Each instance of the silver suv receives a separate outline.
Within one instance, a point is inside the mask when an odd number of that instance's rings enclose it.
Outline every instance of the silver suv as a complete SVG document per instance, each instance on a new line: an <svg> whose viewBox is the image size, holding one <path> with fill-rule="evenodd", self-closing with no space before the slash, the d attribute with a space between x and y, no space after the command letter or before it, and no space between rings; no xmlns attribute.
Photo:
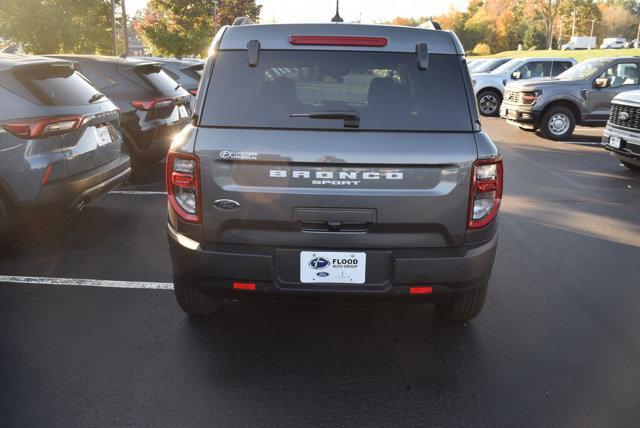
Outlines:
<svg viewBox="0 0 640 428"><path fill-rule="evenodd" d="M497 116L499 112L499 108L503 98L504 88L509 82L526 81L533 79L556 76L575 65L577 60L570 58L516 58L507 62L490 72L486 73L476 73L472 72L472 81L477 100L479 111L484 116Z"/></svg>
<svg viewBox="0 0 640 428"><path fill-rule="evenodd" d="M527 130L539 130L546 139L565 140L571 136L576 125L591 126L604 126L608 120L611 100L618 94L626 91L640 89L639 75L640 57L619 57L617 58L601 58L585 61L554 78L525 82L512 83L506 86L504 102L501 107L500 116L506 119L508 123Z"/></svg>
<svg viewBox="0 0 640 428"><path fill-rule="evenodd" d="M440 316L456 323L474 318L482 308L498 242L496 217L502 196L502 162L496 145L480 129L475 100L461 44L452 32L393 26L337 24L293 24L289 25L244 25L225 27L217 34L204 70L192 124L186 127L172 144L167 161L168 231L176 298L181 308L189 314L209 314L219 309L223 298L292 299L415 303L436 302Z"/></svg>

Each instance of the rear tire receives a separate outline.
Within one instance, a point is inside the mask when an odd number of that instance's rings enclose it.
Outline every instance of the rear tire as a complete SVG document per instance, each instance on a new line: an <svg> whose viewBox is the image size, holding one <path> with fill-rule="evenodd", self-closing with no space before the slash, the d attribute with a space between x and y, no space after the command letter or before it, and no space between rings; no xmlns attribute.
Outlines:
<svg viewBox="0 0 640 428"><path fill-rule="evenodd" d="M174 289L177 302L181 309L185 312L191 315L210 315L215 313L222 307L222 299L218 297L206 294L199 291L192 285L184 281L174 278Z"/></svg>
<svg viewBox="0 0 640 428"><path fill-rule="evenodd" d="M547 139L563 141L568 139L572 134L576 125L576 120L573 112L569 108L561 106L551 107L542 116L539 129L543 137Z"/></svg>
<svg viewBox="0 0 640 428"><path fill-rule="evenodd" d="M0 252L8 249L14 246L19 236L20 226L19 219L15 210L12 206L7 198L0 191Z"/></svg>
<svg viewBox="0 0 640 428"><path fill-rule="evenodd" d="M621 163L626 167L631 170L636 171L640 171L640 166L624 161L621 160Z"/></svg>
<svg viewBox="0 0 640 428"><path fill-rule="evenodd" d="M438 314L441 319L453 323L460 323L469 321L475 318L481 311L485 301L488 284L484 284L472 292L464 295L453 297L451 301L436 303Z"/></svg>
<svg viewBox="0 0 640 428"><path fill-rule="evenodd" d="M479 111L482 116L490 117L497 116L499 112L501 103L502 101L502 97L500 93L494 90L482 90L477 97L477 102Z"/></svg>

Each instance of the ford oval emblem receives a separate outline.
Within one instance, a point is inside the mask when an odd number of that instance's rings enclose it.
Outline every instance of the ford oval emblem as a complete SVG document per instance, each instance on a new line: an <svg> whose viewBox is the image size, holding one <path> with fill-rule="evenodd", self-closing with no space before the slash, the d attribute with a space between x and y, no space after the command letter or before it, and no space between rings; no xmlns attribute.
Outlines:
<svg viewBox="0 0 640 428"><path fill-rule="evenodd" d="M234 200L228 199L219 199L213 202L213 206L217 209L225 211L231 211L239 209L240 205L240 203Z"/></svg>
<svg viewBox="0 0 640 428"><path fill-rule="evenodd" d="M330 275L328 272L322 271L323 272L318 272L317 271L316 276L321 277L326 277Z"/></svg>
<svg viewBox="0 0 640 428"><path fill-rule="evenodd" d="M629 113L623 111L618 114L618 120L625 121L630 117Z"/></svg>

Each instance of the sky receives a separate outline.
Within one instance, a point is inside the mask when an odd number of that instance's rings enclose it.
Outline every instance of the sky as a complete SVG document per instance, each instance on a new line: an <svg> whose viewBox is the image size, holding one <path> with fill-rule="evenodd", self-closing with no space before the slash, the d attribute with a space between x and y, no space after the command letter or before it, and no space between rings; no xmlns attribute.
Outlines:
<svg viewBox="0 0 640 428"><path fill-rule="evenodd" d="M469 0L340 0L340 13L345 22L358 21L369 23L390 20L398 16L408 17L431 16L446 12L452 7L459 10L464 10ZM335 0L257 0L257 3L263 5L260 20L266 22L328 22L335 12ZM126 0L127 10L130 15L134 15L136 11L145 8L146 0Z"/></svg>

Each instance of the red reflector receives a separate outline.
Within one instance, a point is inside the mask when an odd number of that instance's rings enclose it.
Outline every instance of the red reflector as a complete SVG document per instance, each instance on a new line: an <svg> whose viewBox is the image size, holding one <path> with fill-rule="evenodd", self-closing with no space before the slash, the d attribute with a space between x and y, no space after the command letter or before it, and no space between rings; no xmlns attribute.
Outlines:
<svg viewBox="0 0 640 428"><path fill-rule="evenodd" d="M52 164L49 164L46 168L42 178L41 181L41 185L45 185L48 181L52 170Z"/></svg>
<svg viewBox="0 0 640 428"><path fill-rule="evenodd" d="M233 289L240 290L244 290L255 291L256 289L256 284L254 283L246 283L234 282L233 285Z"/></svg>
<svg viewBox="0 0 640 428"><path fill-rule="evenodd" d="M310 45L333 46L351 46L374 47L383 47L387 45L388 39L384 37L369 37L347 36L293 36L289 36L289 43L295 45Z"/></svg>
<svg viewBox="0 0 640 428"><path fill-rule="evenodd" d="M409 293L412 294L431 294L433 291L432 287L410 287L409 289Z"/></svg>
<svg viewBox="0 0 640 428"><path fill-rule="evenodd" d="M189 174L176 172L173 172L171 176L171 181L173 185L180 187L194 187L195 183L195 179L193 174Z"/></svg>
<svg viewBox="0 0 640 428"><path fill-rule="evenodd" d="M496 180L481 180L477 182L476 187L478 192L483 193L488 192L492 192L496 190L498 186Z"/></svg>

